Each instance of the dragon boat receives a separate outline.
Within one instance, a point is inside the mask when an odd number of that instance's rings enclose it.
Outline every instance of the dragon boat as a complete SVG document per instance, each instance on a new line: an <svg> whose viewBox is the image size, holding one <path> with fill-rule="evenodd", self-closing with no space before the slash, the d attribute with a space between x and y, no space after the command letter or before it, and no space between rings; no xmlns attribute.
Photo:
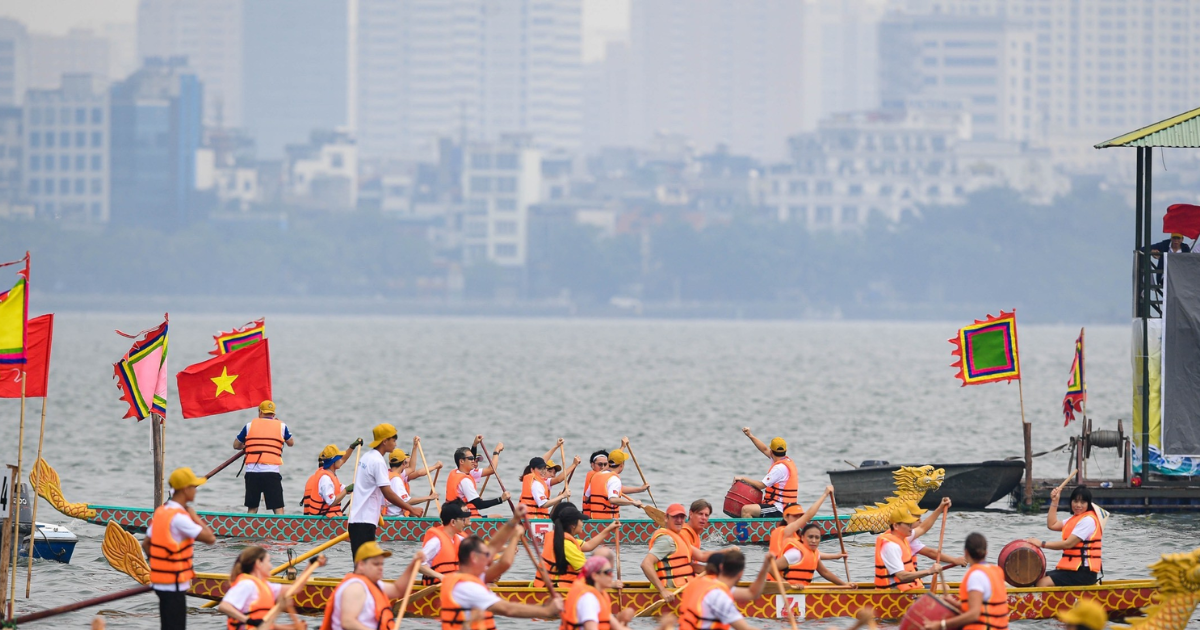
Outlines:
<svg viewBox="0 0 1200 630"><path fill-rule="evenodd" d="M347 516L333 517L197 511L217 536L281 541L312 542L330 540L346 531ZM896 494L885 502L859 509L836 520L831 516L822 515L812 518L822 528L824 538L836 537L839 522L844 536L886 530L891 511L921 498L927 490L936 490L944 477L944 471L925 466L900 468L896 473ZM96 524L114 523L129 531L144 532L153 515L153 508L114 506L67 502L57 472L42 459L37 459L30 477L37 493L62 514ZM778 519L711 519L705 538L709 541L739 544L766 543ZM428 528L440 524L440 519L428 517L385 517L377 535L380 541L420 542ZM619 533L623 543L647 544L659 525L649 518L622 519ZM498 517L473 519L468 531L486 537L492 535L507 519ZM585 525L585 536L597 535L608 523L602 521L587 521ZM531 520L534 534L540 536L551 528L550 520Z"/></svg>

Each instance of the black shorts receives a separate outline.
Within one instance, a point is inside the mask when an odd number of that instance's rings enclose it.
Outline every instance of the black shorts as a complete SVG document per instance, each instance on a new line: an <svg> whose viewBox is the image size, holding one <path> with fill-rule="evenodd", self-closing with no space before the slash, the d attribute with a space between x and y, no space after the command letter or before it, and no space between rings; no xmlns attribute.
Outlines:
<svg viewBox="0 0 1200 630"><path fill-rule="evenodd" d="M186 591L164 591L154 590L159 600L160 621L162 630L185 630L187 617Z"/></svg>
<svg viewBox="0 0 1200 630"><path fill-rule="evenodd" d="M347 529L351 546L352 563L359 547L364 543L376 540L377 528L374 523L349 523Z"/></svg>
<svg viewBox="0 0 1200 630"><path fill-rule="evenodd" d="M770 519L782 518L782 511L773 503L769 504L759 504L761 511L759 518L772 518Z"/></svg>
<svg viewBox="0 0 1200 630"><path fill-rule="evenodd" d="M281 509L285 507L283 495L281 474L276 472L245 472L245 486L246 490L244 505L248 508L258 508L260 504L260 496L265 496L266 508L270 510Z"/></svg>
<svg viewBox="0 0 1200 630"><path fill-rule="evenodd" d="M1047 572L1047 576L1052 580L1055 586L1065 587L1070 586L1089 586L1098 583L1098 573L1087 570L1059 570L1055 569Z"/></svg>

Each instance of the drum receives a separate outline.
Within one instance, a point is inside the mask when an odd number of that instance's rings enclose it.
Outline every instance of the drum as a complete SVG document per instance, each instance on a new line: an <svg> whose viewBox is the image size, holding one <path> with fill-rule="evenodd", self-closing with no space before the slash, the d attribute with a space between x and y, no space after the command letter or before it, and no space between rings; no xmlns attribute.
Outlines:
<svg viewBox="0 0 1200 630"><path fill-rule="evenodd" d="M960 611L950 605L939 597L929 594L923 594L907 610L899 625L899 630L924 630L924 623L931 621L935 622L951 618L958 615Z"/></svg>
<svg viewBox="0 0 1200 630"><path fill-rule="evenodd" d="M741 509L744 505L757 504L762 504L762 491L755 488L749 484L739 480L734 482L727 494L725 498L723 509L724 513L733 518L741 518Z"/></svg>
<svg viewBox="0 0 1200 630"><path fill-rule="evenodd" d="M1007 583L1015 587L1027 587L1034 586L1046 573L1046 562L1045 557L1041 549L1023 540L1019 540L1008 543L998 555L997 564L1003 569Z"/></svg>

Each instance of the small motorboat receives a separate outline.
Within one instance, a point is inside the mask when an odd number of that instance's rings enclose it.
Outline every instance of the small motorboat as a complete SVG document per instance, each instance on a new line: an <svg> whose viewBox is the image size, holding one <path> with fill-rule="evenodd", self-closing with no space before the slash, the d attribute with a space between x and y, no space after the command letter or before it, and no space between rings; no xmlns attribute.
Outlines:
<svg viewBox="0 0 1200 630"><path fill-rule="evenodd" d="M38 522L36 526L36 531L33 535L33 557L65 563L69 563L78 540L77 536L63 526ZM30 537L29 530L22 526L22 534L18 551L19 556L28 558Z"/></svg>

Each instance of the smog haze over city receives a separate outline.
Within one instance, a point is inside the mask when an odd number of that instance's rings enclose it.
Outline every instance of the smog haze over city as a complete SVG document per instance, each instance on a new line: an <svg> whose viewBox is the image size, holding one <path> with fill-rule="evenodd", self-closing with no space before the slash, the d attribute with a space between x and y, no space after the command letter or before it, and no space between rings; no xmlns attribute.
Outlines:
<svg viewBox="0 0 1200 630"><path fill-rule="evenodd" d="M33 253L32 293L86 310L161 303L178 308L255 308L308 312L460 315L949 320L1016 307L1032 322L1126 322L1134 248L1135 150L1093 146L1200 106L1200 3L1154 0L240 0L0 0L0 259ZM1200 162L1194 149L1154 150L1153 237L1158 242L1167 205L1200 202Z"/></svg>

